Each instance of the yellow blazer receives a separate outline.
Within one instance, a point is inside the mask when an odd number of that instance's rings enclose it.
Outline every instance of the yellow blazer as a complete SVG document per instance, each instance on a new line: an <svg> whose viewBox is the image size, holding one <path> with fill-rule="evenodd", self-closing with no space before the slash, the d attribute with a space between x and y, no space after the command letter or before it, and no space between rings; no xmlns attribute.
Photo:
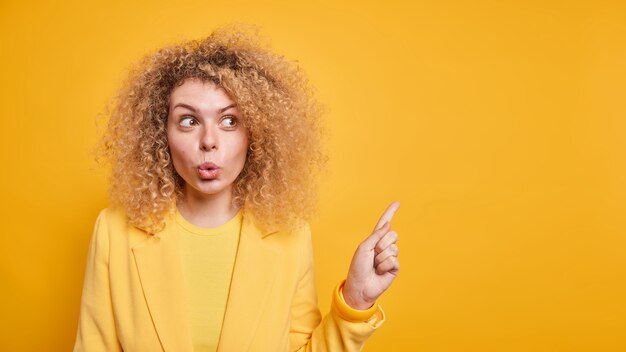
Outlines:
<svg viewBox="0 0 626 352"><path fill-rule="evenodd" d="M82 296L80 317L74 351L174 351L193 351L191 334L184 302L185 296L179 238L175 228L175 221L168 221L164 230L153 236L128 224L122 212L104 209L98 217L90 244ZM241 233L227 305L217 351L360 351L368 336L384 322L384 314L379 306L374 315L366 321L354 322L345 319L334 300L330 312L322 319L317 303L310 231L307 225L293 232L277 231L263 231L255 225L252 215L244 213Z"/></svg>

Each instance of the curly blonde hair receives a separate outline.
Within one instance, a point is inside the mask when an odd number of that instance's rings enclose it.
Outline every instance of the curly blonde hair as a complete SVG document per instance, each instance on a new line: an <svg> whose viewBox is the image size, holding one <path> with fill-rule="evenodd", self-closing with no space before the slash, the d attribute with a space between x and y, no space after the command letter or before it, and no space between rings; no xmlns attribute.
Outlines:
<svg viewBox="0 0 626 352"><path fill-rule="evenodd" d="M235 206L244 206L263 227L290 226L310 216L316 200L317 173L326 161L321 149L321 108L314 96L314 90L299 67L261 45L255 32L224 27L204 39L188 41L181 44L163 48L147 56L134 68L104 114L109 121L98 149L98 159L111 163L111 202L125 209L129 223L153 234L163 229L167 216L175 211L176 203L183 195L184 181L175 171L169 149L166 130L170 95L173 89L188 79L197 79L214 83L223 88L236 103L243 116L243 123L248 130L250 144L244 168L233 184L233 201Z"/></svg>

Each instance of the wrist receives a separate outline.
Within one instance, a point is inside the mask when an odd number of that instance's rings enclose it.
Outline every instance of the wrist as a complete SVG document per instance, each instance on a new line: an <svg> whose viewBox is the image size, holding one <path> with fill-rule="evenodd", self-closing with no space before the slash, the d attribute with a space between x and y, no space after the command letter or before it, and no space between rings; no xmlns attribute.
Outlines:
<svg viewBox="0 0 626 352"><path fill-rule="evenodd" d="M358 294L352 293L354 291L349 291L344 287L339 290L346 303L352 308L358 310L366 310L373 306L375 301L369 301L358 298Z"/></svg>
<svg viewBox="0 0 626 352"><path fill-rule="evenodd" d="M362 309L356 309L348 304L345 299L342 292L344 287L345 281L343 281L338 285L337 285L334 291L333 299L333 303L332 305L335 311L343 318L349 321L358 322L366 321L375 314L378 309L378 305L376 302L368 308Z"/></svg>

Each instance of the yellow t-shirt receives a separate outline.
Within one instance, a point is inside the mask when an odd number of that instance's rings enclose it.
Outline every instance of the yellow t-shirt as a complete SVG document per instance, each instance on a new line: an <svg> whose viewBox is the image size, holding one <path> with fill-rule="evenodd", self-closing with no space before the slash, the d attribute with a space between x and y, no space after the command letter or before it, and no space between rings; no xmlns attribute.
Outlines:
<svg viewBox="0 0 626 352"><path fill-rule="evenodd" d="M189 223L178 211L176 215L177 229L181 235L182 241L182 258L184 273L187 284L186 292L188 316L189 316L194 348L195 352L216 351L219 339L226 307L242 222L242 214L240 210L233 218L226 223L216 228L202 228Z"/></svg>

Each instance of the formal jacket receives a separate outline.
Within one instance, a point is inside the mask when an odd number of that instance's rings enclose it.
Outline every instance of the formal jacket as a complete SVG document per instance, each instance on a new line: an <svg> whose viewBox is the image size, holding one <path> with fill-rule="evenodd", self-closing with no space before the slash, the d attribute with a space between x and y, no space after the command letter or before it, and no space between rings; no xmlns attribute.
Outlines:
<svg viewBox="0 0 626 352"><path fill-rule="evenodd" d="M164 351L181 352L193 350L191 333L184 302L186 296L179 235L175 230L175 220L168 221L164 230L152 236L128 223L122 212L105 208L98 217L90 245L82 297L78 330L74 351ZM307 224L294 231L264 231L257 227L252 216L244 212L242 227L225 314L217 351L354 351L362 349L365 340L384 320L384 314L380 308L366 321L350 321L333 300L330 311L322 319L317 303L310 231Z"/></svg>

